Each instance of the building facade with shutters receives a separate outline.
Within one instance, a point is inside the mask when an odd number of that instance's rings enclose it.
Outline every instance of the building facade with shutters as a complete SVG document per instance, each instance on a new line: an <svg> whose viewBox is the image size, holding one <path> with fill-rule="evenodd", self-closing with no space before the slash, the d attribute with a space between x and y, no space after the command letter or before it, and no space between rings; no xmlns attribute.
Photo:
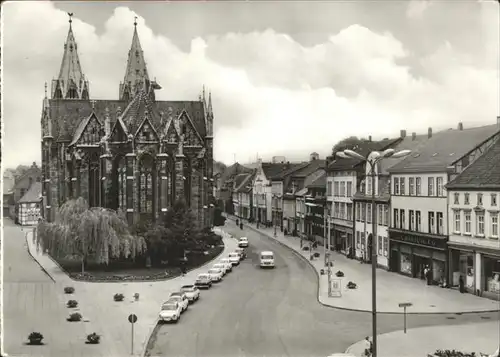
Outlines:
<svg viewBox="0 0 500 357"><path fill-rule="evenodd" d="M211 96L205 99L205 90L196 101L157 101L154 92L162 88L156 81L150 79L135 23L123 82L118 84L119 96L116 100L91 100L90 84L83 72L78 55L78 48L69 19L70 24L59 74L52 84L49 95L46 90L41 117L42 137L42 161L44 208L44 217L50 221L54 220L58 208L69 198L83 197L91 207L98 206L123 211L130 225L141 220L155 221L170 208L175 200L185 200L196 216L200 226L208 226L213 208L213 116Z"/></svg>
<svg viewBox="0 0 500 357"><path fill-rule="evenodd" d="M403 160L388 169L391 179L391 223L389 229L390 244L389 261L390 270L415 278L424 279L424 269L428 266L431 270L431 281L436 284L447 283L449 275L448 236L449 232L448 195L445 186L468 166L480 157L500 136L499 126L494 125L465 129L460 123L457 129L451 129L433 133L429 127L427 140Z"/></svg>
<svg viewBox="0 0 500 357"><path fill-rule="evenodd" d="M499 224L500 218L500 139L490 149L447 185L448 192L449 224L450 229L448 242L450 267L449 280L452 286L459 286L460 277L463 279L465 290L470 293L496 299L500 296L500 244L499 240L500 230Z"/></svg>

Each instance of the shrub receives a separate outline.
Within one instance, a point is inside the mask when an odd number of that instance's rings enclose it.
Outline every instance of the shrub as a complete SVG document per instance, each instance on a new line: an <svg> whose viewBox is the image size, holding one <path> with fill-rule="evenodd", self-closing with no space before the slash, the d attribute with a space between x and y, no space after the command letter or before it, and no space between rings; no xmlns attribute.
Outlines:
<svg viewBox="0 0 500 357"><path fill-rule="evenodd" d="M357 284L353 283L355 282L349 281L347 285L347 288L350 289L355 289L357 288Z"/></svg>
<svg viewBox="0 0 500 357"><path fill-rule="evenodd" d="M336 276L339 277L344 277L344 273L343 272L339 270L339 271L336 272Z"/></svg>
<svg viewBox="0 0 500 357"><path fill-rule="evenodd" d="M320 253L319 252L315 252L314 255L314 257L319 258L320 257Z"/></svg>
<svg viewBox="0 0 500 357"><path fill-rule="evenodd" d="M64 293L67 294L73 294L75 290L73 287L68 286L64 288Z"/></svg>
<svg viewBox="0 0 500 357"><path fill-rule="evenodd" d="M307 246L303 246L302 249L304 251L309 251L309 247Z"/></svg>
<svg viewBox="0 0 500 357"><path fill-rule="evenodd" d="M75 300L69 300L67 303L67 307L70 308L76 308L78 306L78 302Z"/></svg>
<svg viewBox="0 0 500 357"><path fill-rule="evenodd" d="M134 298L135 300L139 300L139 295L140 297L139 293L135 293L134 296Z"/></svg>
<svg viewBox="0 0 500 357"><path fill-rule="evenodd" d="M90 344L98 344L100 341L100 337L102 337L94 332L88 335L87 336L87 342Z"/></svg>
<svg viewBox="0 0 500 357"><path fill-rule="evenodd" d="M33 332L28 335L29 344L32 345L41 345L44 337L41 333L37 332Z"/></svg>
<svg viewBox="0 0 500 357"><path fill-rule="evenodd" d="M116 293L114 296L114 301L123 301L124 299L124 295L121 293Z"/></svg>
<svg viewBox="0 0 500 357"><path fill-rule="evenodd" d="M76 322L81 321L82 317L83 316L79 313L72 313L67 319L67 321L74 322Z"/></svg>
<svg viewBox="0 0 500 357"><path fill-rule="evenodd" d="M433 357L435 356L438 357L474 357L477 355L473 352L471 353L458 351L454 350L438 350L432 355L427 355Z"/></svg>

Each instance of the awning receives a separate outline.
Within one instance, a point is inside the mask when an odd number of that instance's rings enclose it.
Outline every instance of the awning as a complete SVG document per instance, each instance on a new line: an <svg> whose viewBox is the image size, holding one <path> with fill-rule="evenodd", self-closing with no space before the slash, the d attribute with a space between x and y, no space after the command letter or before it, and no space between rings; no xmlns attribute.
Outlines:
<svg viewBox="0 0 500 357"><path fill-rule="evenodd" d="M322 205L311 203L306 202L305 205L307 206L322 207Z"/></svg>

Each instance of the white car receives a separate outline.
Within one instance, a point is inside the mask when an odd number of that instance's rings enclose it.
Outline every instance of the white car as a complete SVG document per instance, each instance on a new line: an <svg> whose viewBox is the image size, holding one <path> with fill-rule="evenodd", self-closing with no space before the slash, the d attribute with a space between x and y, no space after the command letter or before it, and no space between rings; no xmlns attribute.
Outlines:
<svg viewBox="0 0 500 357"><path fill-rule="evenodd" d="M209 273L210 279L214 282L219 282L222 280L223 276L223 271L220 269L213 268L208 270L208 275Z"/></svg>
<svg viewBox="0 0 500 357"><path fill-rule="evenodd" d="M228 269L227 270L227 265L222 263L217 263L215 264L214 264L212 268L214 269L218 269L222 270L224 276L227 273Z"/></svg>
<svg viewBox="0 0 500 357"><path fill-rule="evenodd" d="M229 260L233 266L235 265L239 265L240 261L240 257L239 253L235 252L232 252L231 254L230 252L228 256Z"/></svg>
<svg viewBox="0 0 500 357"><path fill-rule="evenodd" d="M173 292L175 293L172 293L166 303L175 302L179 304L182 308L182 312L186 311L188 309L189 305L189 301L185 293L177 292Z"/></svg>
<svg viewBox="0 0 500 357"><path fill-rule="evenodd" d="M226 270L227 272L231 272L232 270L232 266L233 266L229 258L222 258L219 262L222 264L226 265Z"/></svg>
<svg viewBox="0 0 500 357"><path fill-rule="evenodd" d="M179 303L173 302L167 302L162 305L161 310L159 314L159 321L162 322L173 322L177 323L180 318L182 312L182 308Z"/></svg>
<svg viewBox="0 0 500 357"><path fill-rule="evenodd" d="M189 302L192 303L198 300L200 296L200 290L194 285L185 285L181 287L180 292L184 293L187 297Z"/></svg>
<svg viewBox="0 0 500 357"><path fill-rule="evenodd" d="M260 253L260 266L261 268L265 268L270 267L268 268L273 268L275 267L274 256L273 252L269 251L264 251Z"/></svg>
<svg viewBox="0 0 500 357"><path fill-rule="evenodd" d="M242 237L239 239L238 246L238 247L243 248L245 248L249 246L249 243L247 238L246 237Z"/></svg>

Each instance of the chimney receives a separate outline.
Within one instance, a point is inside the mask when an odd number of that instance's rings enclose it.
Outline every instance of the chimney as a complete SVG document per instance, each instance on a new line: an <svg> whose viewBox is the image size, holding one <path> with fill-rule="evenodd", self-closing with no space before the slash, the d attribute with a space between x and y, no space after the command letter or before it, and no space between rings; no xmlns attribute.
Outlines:
<svg viewBox="0 0 500 357"><path fill-rule="evenodd" d="M463 131L463 124L464 123L460 122L458 124L458 130Z"/></svg>
<svg viewBox="0 0 500 357"><path fill-rule="evenodd" d="M428 138L431 138L432 136L432 129L430 126L428 129Z"/></svg>
<svg viewBox="0 0 500 357"><path fill-rule="evenodd" d="M371 142L372 141L372 137L371 134L368 138L368 141Z"/></svg>
<svg viewBox="0 0 500 357"><path fill-rule="evenodd" d="M400 132L400 136L401 138L405 138L406 136L406 130L401 130Z"/></svg>
<svg viewBox="0 0 500 357"><path fill-rule="evenodd" d="M412 132L412 140L413 142L416 138L416 132Z"/></svg>

